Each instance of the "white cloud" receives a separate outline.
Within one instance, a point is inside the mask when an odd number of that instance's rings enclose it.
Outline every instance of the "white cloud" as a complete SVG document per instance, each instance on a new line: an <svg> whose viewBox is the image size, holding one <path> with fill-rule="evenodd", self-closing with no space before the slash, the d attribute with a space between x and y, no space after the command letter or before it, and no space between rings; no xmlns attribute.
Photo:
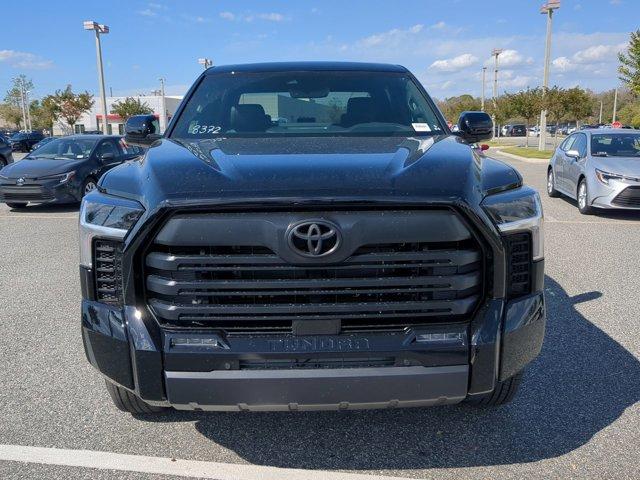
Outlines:
<svg viewBox="0 0 640 480"><path fill-rule="evenodd" d="M0 62L5 62L11 66L16 68L33 69L46 69L53 66L53 61L45 59L37 55L31 53L12 50L0 50Z"/></svg>
<svg viewBox="0 0 640 480"><path fill-rule="evenodd" d="M382 46L391 46L396 45L410 36L419 33L425 27L421 24L417 24L405 29L400 29L396 28L385 32L371 35L362 39L357 42L357 46L367 48Z"/></svg>
<svg viewBox="0 0 640 480"><path fill-rule="evenodd" d="M471 66L478 62L478 58L470 53L466 53L449 59L437 60L432 63L429 68L433 70L444 72L453 72L461 70Z"/></svg>
<svg viewBox="0 0 640 480"><path fill-rule="evenodd" d="M211 19L207 17L197 16L183 14L182 13L181 18L189 22L202 24L204 23L208 23L212 20Z"/></svg>
<svg viewBox="0 0 640 480"><path fill-rule="evenodd" d="M228 11L224 11L219 13L219 17L225 20L232 21L239 21L252 22L255 20L260 20L274 22L281 22L286 21L290 19L289 17L283 14L275 12L258 13L242 14L238 14Z"/></svg>
<svg viewBox="0 0 640 480"><path fill-rule="evenodd" d="M142 10L141 10L137 12L139 15L149 17L153 17L157 16L157 12L149 8L146 9Z"/></svg>
<svg viewBox="0 0 640 480"><path fill-rule="evenodd" d="M444 21L440 21L430 26L429 28L434 29L440 30L445 28L447 25Z"/></svg>
<svg viewBox="0 0 640 480"><path fill-rule="evenodd" d="M257 14L256 17L263 20L277 22L281 22L285 20L286 18L283 14L277 13L271 12L273 13L265 13Z"/></svg>
<svg viewBox="0 0 640 480"><path fill-rule="evenodd" d="M220 12L219 17L226 20L232 21L236 19L236 15L234 13L227 11L223 11L225 12Z"/></svg>
<svg viewBox="0 0 640 480"><path fill-rule="evenodd" d="M552 61L552 65L557 71L566 72L578 70L593 69L594 65L618 62L617 53L624 51L627 47L627 43L619 43L606 45L602 44L594 45L578 51L569 57L567 56L561 56L556 58Z"/></svg>

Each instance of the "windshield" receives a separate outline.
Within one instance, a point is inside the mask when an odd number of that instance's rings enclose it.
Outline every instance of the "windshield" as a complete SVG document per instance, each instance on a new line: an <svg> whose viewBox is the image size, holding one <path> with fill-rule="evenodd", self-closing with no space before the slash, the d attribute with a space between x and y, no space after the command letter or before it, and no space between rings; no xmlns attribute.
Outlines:
<svg viewBox="0 0 640 480"><path fill-rule="evenodd" d="M611 133L609 134L593 134L591 137L591 149L592 155L599 156L634 157L640 157L640 133Z"/></svg>
<svg viewBox="0 0 640 480"><path fill-rule="evenodd" d="M96 144L97 139L85 138L87 139L62 138L52 140L40 147L25 158L28 159L42 159L40 158L65 160L76 159L83 159L88 157Z"/></svg>
<svg viewBox="0 0 640 480"><path fill-rule="evenodd" d="M207 75L200 83L178 119L170 137L181 139L198 139L245 136L270 137L308 135L318 136L353 135L414 135L444 133L443 128L429 100L416 85L409 75L402 73L317 71L311 72L232 73Z"/></svg>

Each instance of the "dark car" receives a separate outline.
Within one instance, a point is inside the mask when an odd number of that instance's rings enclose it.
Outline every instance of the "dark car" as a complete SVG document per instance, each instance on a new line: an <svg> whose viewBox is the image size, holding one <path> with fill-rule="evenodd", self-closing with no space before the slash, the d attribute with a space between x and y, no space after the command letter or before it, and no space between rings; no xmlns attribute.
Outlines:
<svg viewBox="0 0 640 480"><path fill-rule="evenodd" d="M25 152L29 152L35 144L36 144L44 138L44 135L40 132L19 132L10 137L10 141L11 147L13 151Z"/></svg>
<svg viewBox="0 0 640 480"><path fill-rule="evenodd" d="M110 170L81 204L80 223L82 305L81 326L87 358L104 376L115 406L127 412L155 412L167 407L196 410L279 410L385 408L468 402L494 406L512 399L526 366L540 352L545 328L542 215L539 195L508 164L480 155L472 145L491 137L493 124L485 112L462 112L455 136L422 86L405 67L377 64L311 62L220 66L207 69L189 91L163 136L158 135L153 116L135 116L126 121L127 142L150 146L144 157Z"/></svg>
<svg viewBox="0 0 640 480"><path fill-rule="evenodd" d="M0 201L14 208L24 207L29 203L72 203L80 201L85 194L94 189L101 176L111 168L139 155L141 151L141 147L127 147L121 137L75 135L55 139L27 155L24 159L11 164L0 170Z"/></svg>
<svg viewBox="0 0 640 480"><path fill-rule="evenodd" d="M515 137L526 136L526 126L523 124L517 124L509 127L507 131L507 136Z"/></svg>
<svg viewBox="0 0 640 480"><path fill-rule="evenodd" d="M52 141L56 139L56 137L48 136L46 137L45 137L33 146L31 150L34 151Z"/></svg>
<svg viewBox="0 0 640 480"><path fill-rule="evenodd" d="M0 135L0 169L9 164L13 162L12 151L11 147L8 140L4 137Z"/></svg>

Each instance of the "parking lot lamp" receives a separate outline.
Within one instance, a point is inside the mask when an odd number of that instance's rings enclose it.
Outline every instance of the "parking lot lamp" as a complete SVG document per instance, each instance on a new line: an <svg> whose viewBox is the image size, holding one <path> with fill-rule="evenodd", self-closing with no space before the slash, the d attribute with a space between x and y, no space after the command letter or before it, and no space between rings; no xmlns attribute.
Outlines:
<svg viewBox="0 0 640 480"><path fill-rule="evenodd" d="M540 13L547 16L546 38L545 49L544 69L543 78L543 96L548 88L548 81L550 64L551 48L551 36L553 11L560 8L560 0L550 0L541 7ZM540 116L540 121L539 150L541 151L545 150L546 144L546 109L542 108Z"/></svg>
<svg viewBox="0 0 640 480"><path fill-rule="evenodd" d="M485 66L483 67L482 68L482 79L481 100L481 110L484 111L485 109L485 83L486 73L487 67Z"/></svg>
<svg viewBox="0 0 640 480"><path fill-rule="evenodd" d="M93 30L95 33L97 61L97 66L99 82L99 86L102 104L103 126L103 132L106 136L108 133L108 124L107 109L105 87L103 70L101 46L100 35L109 33L109 27L93 21L85 21L83 24L85 30Z"/></svg>
<svg viewBox="0 0 640 480"><path fill-rule="evenodd" d="M166 108L165 89L165 81L164 77L159 79L161 86L160 90L161 102L161 112L160 121L161 133L165 133L167 126L167 112Z"/></svg>
<svg viewBox="0 0 640 480"><path fill-rule="evenodd" d="M27 122L25 104L24 82L23 82L22 78L19 78L20 88L20 98L22 111L23 119L24 130L26 131L28 129Z"/></svg>

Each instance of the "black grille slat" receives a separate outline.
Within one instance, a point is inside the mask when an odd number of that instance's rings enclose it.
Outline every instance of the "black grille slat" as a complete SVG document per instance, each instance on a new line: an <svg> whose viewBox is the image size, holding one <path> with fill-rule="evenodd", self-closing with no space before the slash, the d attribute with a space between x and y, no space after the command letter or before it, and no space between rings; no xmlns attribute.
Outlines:
<svg viewBox="0 0 640 480"><path fill-rule="evenodd" d="M114 305L122 306L122 246L120 242L105 240L95 240L94 245L93 266L96 297L98 301Z"/></svg>
<svg viewBox="0 0 640 480"><path fill-rule="evenodd" d="M530 234L526 233L505 236L507 240L508 267L509 271L508 282L508 291L507 293L509 298L515 298L529 293L531 288L531 271L532 267L531 242Z"/></svg>
<svg viewBox="0 0 640 480"><path fill-rule="evenodd" d="M409 326L468 320L481 298L483 290L483 258L479 245L471 236L456 231L453 241L442 237L438 241L420 242L417 234L408 232L411 242L362 244L348 258L339 260L314 259L297 261L283 253L286 260L263 245L195 245L185 236L185 246L154 241L144 260L147 302L161 324L179 329L200 328L214 328L237 333L292 333L294 322L326 320L340 320L342 331L387 330L401 330ZM226 236L235 227L226 221Z"/></svg>
<svg viewBox="0 0 640 480"><path fill-rule="evenodd" d="M626 188L621 192L612 200L612 204L619 206L626 207L640 207L640 186L631 186Z"/></svg>

